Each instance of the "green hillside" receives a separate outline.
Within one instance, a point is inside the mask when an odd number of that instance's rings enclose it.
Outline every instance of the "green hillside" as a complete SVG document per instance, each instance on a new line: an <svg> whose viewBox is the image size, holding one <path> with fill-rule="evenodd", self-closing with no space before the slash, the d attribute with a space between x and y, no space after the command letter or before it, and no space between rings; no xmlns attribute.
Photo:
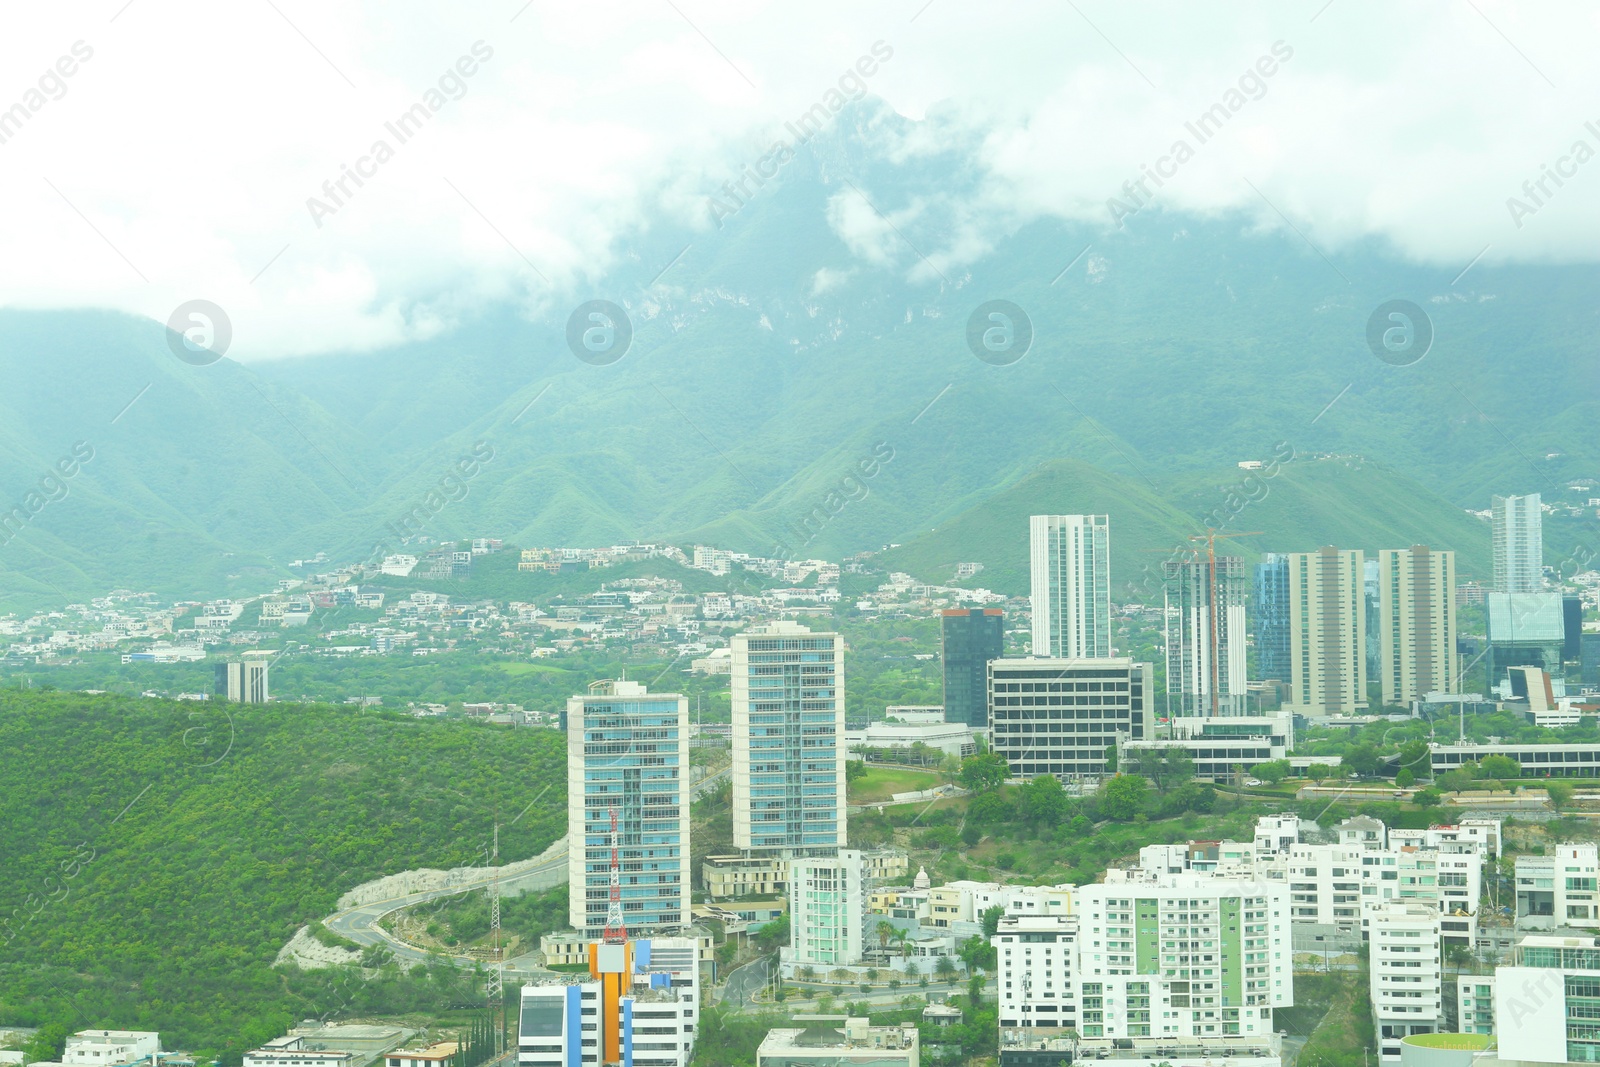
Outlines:
<svg viewBox="0 0 1600 1067"><path fill-rule="evenodd" d="M471 983L448 966L403 973L391 966L364 979L352 973L273 970L274 956L299 927L328 915L341 893L372 878L420 866L446 867L482 862L498 809L503 858L534 856L564 831L564 746L554 731L496 729L465 723L432 723L312 705L212 705L13 690L0 696L0 955L0 1020L14 1024L159 1029L167 1047L222 1052L226 1062L306 1017L441 1009L476 1002Z"/></svg>
<svg viewBox="0 0 1600 1067"><path fill-rule="evenodd" d="M1219 542L1220 550L1255 563L1262 552L1306 551L1327 544L1369 551L1424 543L1455 551L1461 578L1487 578L1490 565L1488 526L1417 483L1382 467L1350 458L1296 458L1260 472L1232 469L1172 477L1159 490L1133 476L1115 475L1070 459L1049 463L940 526L880 555L883 565L931 581L950 581L957 561L981 562L986 567L970 584L1017 596L1028 592L1028 518L1035 513L1104 513L1112 518L1111 567L1114 596L1149 602L1160 599L1160 563L1208 526L1229 533L1263 533Z"/></svg>

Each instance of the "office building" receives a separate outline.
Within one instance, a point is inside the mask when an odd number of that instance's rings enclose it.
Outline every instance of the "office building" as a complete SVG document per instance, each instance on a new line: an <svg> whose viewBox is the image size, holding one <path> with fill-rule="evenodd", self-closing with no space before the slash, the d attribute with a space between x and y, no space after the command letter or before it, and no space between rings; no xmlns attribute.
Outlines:
<svg viewBox="0 0 1600 1067"><path fill-rule="evenodd" d="M1562 595L1556 592L1495 593L1486 596L1488 651L1486 657L1487 685L1491 690L1506 680L1509 667L1514 666L1533 666L1559 677L1563 676L1563 650L1566 644L1566 621Z"/></svg>
<svg viewBox="0 0 1600 1067"><path fill-rule="evenodd" d="M571 697L567 703L569 843L569 919L573 928L592 938L606 929L613 847L620 867L623 918L630 932L679 930L690 923L690 807L688 795L689 741L687 699L679 694L649 694L644 684L628 681L600 681L591 685L586 695Z"/></svg>
<svg viewBox="0 0 1600 1067"><path fill-rule="evenodd" d="M1493 588L1496 592L1510 594L1539 592L1543 586L1542 563L1542 506L1539 493L1522 496L1493 496L1491 513L1493 561Z"/></svg>
<svg viewBox="0 0 1600 1067"><path fill-rule="evenodd" d="M1002 1030L1017 1028L1059 1030L1076 1028L1078 1020L1076 1003L1072 995L1073 966L1077 955L1077 918L1065 915L1005 915L990 942L996 951L999 1026Z"/></svg>
<svg viewBox="0 0 1600 1067"><path fill-rule="evenodd" d="M269 688L268 684L270 661L255 657L215 664L214 671L214 698L239 703L262 704L269 702Z"/></svg>
<svg viewBox="0 0 1600 1067"><path fill-rule="evenodd" d="M1157 728L1158 736L1140 741L1128 741L1120 748L1123 759L1136 758L1141 751L1159 752L1170 748L1182 750L1192 759L1194 778L1217 783L1243 780L1256 764L1288 758L1293 749L1293 718L1288 713L1267 716L1181 717L1173 719L1166 728Z"/></svg>
<svg viewBox="0 0 1600 1067"><path fill-rule="evenodd" d="M748 851L775 851L787 856L826 855L846 845L843 641L838 633L814 632L789 620L753 626L732 637L733 809L735 847Z"/></svg>
<svg viewBox="0 0 1600 1067"><path fill-rule="evenodd" d="M517 1059L518 1067L598 1067L603 1064L626 1064L630 1067L686 1067L693 1051L700 999L698 947L694 939L668 937L613 943L590 943L587 955L588 979L525 984L520 990Z"/></svg>
<svg viewBox="0 0 1600 1067"><path fill-rule="evenodd" d="M1455 561L1453 551L1433 551L1419 544L1405 550L1381 550L1377 561L1378 579L1379 667L1383 705L1405 707L1428 693L1456 693L1460 680L1456 650L1455 591Z"/></svg>
<svg viewBox="0 0 1600 1067"><path fill-rule="evenodd" d="M1255 569L1254 609L1255 613L1256 677L1261 680L1274 680L1286 683L1291 679L1290 643L1291 639L1288 555L1267 552Z"/></svg>
<svg viewBox="0 0 1600 1067"><path fill-rule="evenodd" d="M1074 904L1078 919L1077 956L1071 984L1079 1018L1078 1029L1085 1050L1202 1043L1225 1049L1229 1045L1264 1047L1274 1038L1273 1009L1294 1004L1293 970L1287 888L1282 884L1191 874L1159 876L1154 882L1094 884L1077 888Z"/></svg>
<svg viewBox="0 0 1600 1067"><path fill-rule="evenodd" d="M1107 773L1107 758L1119 740L1142 740L1147 736L1150 720L1151 666L1125 658L1095 659L1000 658L989 663L990 749L1006 760L1013 776L1025 779L1048 773L1064 778L1100 777Z"/></svg>
<svg viewBox="0 0 1600 1067"><path fill-rule="evenodd" d="M1291 646L1291 692L1287 707L1297 713L1315 717L1350 715L1367 708L1366 617L1364 606L1364 553L1360 550L1344 550L1326 546L1314 552L1289 554Z"/></svg>
<svg viewBox="0 0 1600 1067"><path fill-rule="evenodd" d="M1111 656L1109 538L1109 518L1103 515L1034 515L1030 520L1032 655L1039 657L1068 658L1102 658Z"/></svg>
<svg viewBox="0 0 1600 1067"><path fill-rule="evenodd" d="M1246 585L1244 561L1234 556L1165 561L1164 566L1167 716L1232 716L1246 713L1246 670L1247 654Z"/></svg>
<svg viewBox="0 0 1600 1067"><path fill-rule="evenodd" d="M1001 657L1004 650L1004 615L999 608L959 608L944 610L941 615L944 714L943 721L978 728L987 728L987 666L990 661Z"/></svg>
<svg viewBox="0 0 1600 1067"><path fill-rule="evenodd" d="M795 1015L791 1021L802 1024L800 1028L776 1028L769 1031L757 1050L756 1067L920 1067L920 1036L915 1024L907 1023L897 1026L871 1026L868 1019L843 1016Z"/></svg>
<svg viewBox="0 0 1600 1067"><path fill-rule="evenodd" d="M1382 1066L1395 1067L1400 1063L1400 1042L1406 1036L1438 1032L1444 1024L1442 993L1441 927L1439 910L1430 904L1394 901L1373 908L1369 932L1369 991Z"/></svg>
<svg viewBox="0 0 1600 1067"><path fill-rule="evenodd" d="M780 959L786 973L792 976L797 967L810 966L822 971L856 964L862 959L866 901L865 868L861 851L842 848L834 857L811 857L792 860L790 867L790 945L780 950Z"/></svg>

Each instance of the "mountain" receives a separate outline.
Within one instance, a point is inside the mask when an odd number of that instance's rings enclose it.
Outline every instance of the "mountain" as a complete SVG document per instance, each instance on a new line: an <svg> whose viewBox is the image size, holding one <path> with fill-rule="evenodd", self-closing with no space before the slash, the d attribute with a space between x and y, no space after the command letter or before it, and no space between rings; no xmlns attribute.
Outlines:
<svg viewBox="0 0 1600 1067"><path fill-rule="evenodd" d="M1316 251L1270 216L1180 217L1149 207L1118 231L1045 219L976 225L980 194L953 156L884 151L915 124L868 105L844 114L720 229L658 223L585 292L538 293L540 312L493 306L426 339L380 351L192 367L170 356L160 324L104 312L0 311L0 502L19 501L77 440L93 444L96 458L0 552L0 604L58 600L125 585L191 595L258 588L290 559L323 550L350 560L396 544L395 523L439 489L452 499L425 523L430 536L496 535L521 544L708 539L745 551L842 555L942 528L1048 464L1065 461L1141 487L1190 523L1212 507L1182 495L1243 459L1271 457L1275 450L1362 457L1362 471L1384 470L1372 489L1270 502L1242 520L1293 548L1392 535L1446 541L1460 532L1388 497L1389 476L1410 480L1453 508L1485 508L1492 492L1565 493L1566 484L1600 482L1600 454L1588 429L1600 414L1600 383L1592 372L1596 267L1477 264L1465 275L1406 262L1373 243ZM597 296L625 307L635 334L625 357L605 367L579 361L565 345L568 310ZM1427 357L1404 367L1377 360L1364 339L1372 310L1398 296L1425 307L1435 335ZM1018 304L1032 323L1032 347L1007 366L982 362L967 346L968 317L993 298ZM1351 525L1366 500L1389 500L1398 513ZM475 449L490 456L465 480L452 472ZM1123 515L1119 529L1156 521L1154 511Z"/></svg>
<svg viewBox="0 0 1600 1067"><path fill-rule="evenodd" d="M1073 461L1051 461L947 522L881 554L881 564L929 581L950 582L957 562L982 562L985 570L966 583L1017 596L1029 592L1028 518L1033 513L1103 513L1111 516L1111 560L1113 597L1151 602L1159 599L1161 562L1189 545L1188 538L1211 528L1237 536L1217 542L1219 554L1238 555L1253 565L1263 552L1304 551L1325 544L1375 551L1421 543L1455 551L1460 578L1487 579L1491 565L1488 526L1410 479L1353 457L1293 457L1286 451L1259 471L1232 469L1186 474L1156 485Z"/></svg>

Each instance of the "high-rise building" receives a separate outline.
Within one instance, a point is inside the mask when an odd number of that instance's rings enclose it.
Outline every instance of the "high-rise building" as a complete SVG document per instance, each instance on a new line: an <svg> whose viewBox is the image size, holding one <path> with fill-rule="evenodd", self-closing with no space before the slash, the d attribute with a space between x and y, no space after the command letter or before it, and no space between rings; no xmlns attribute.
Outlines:
<svg viewBox="0 0 1600 1067"><path fill-rule="evenodd" d="M744 851L776 851L786 856L829 855L846 844L843 641L838 633L812 631L790 620L753 626L732 637L733 801L734 843Z"/></svg>
<svg viewBox="0 0 1600 1067"><path fill-rule="evenodd" d="M988 725L988 693L987 666L990 661L1001 657L1004 650L1004 615L999 608L959 608L943 610L941 618L943 677L944 722L982 728Z"/></svg>
<svg viewBox="0 0 1600 1067"><path fill-rule="evenodd" d="M1256 674L1259 679L1269 679L1287 683L1291 676L1290 643L1291 638L1288 555L1267 552L1256 567L1254 596L1256 649Z"/></svg>
<svg viewBox="0 0 1600 1067"><path fill-rule="evenodd" d="M1197 558L1164 562L1167 715L1244 715L1247 710L1246 670L1247 652L1246 617L1246 583L1243 559L1221 555L1213 560Z"/></svg>
<svg viewBox="0 0 1600 1067"><path fill-rule="evenodd" d="M1455 693L1460 682L1456 649L1455 560L1452 551L1431 551L1428 546L1418 545L1405 550L1381 549L1377 562L1378 576L1379 670L1384 705L1403 707L1429 693Z"/></svg>
<svg viewBox="0 0 1600 1067"><path fill-rule="evenodd" d="M1411 1035L1438 1032L1444 1023L1442 993L1441 912L1429 902L1391 901L1363 911L1370 916L1369 935L1370 954L1369 991L1378 1043L1379 1063L1386 1067L1401 1064L1401 1041Z"/></svg>
<svg viewBox="0 0 1600 1067"><path fill-rule="evenodd" d="M1315 715L1349 715L1367 707L1366 616L1364 601L1364 553L1360 550L1342 550L1326 546L1314 552L1289 554L1291 691L1287 707L1297 713Z"/></svg>
<svg viewBox="0 0 1600 1067"><path fill-rule="evenodd" d="M599 937L607 926L613 847L619 861L623 918L630 931L683 929L690 924L690 856L689 739L687 699L679 694L649 694L644 684L628 681L600 681L591 685L587 694L569 698L566 711L568 740L569 918L572 927L590 937Z"/></svg>
<svg viewBox="0 0 1600 1067"><path fill-rule="evenodd" d="M1109 538L1109 518L1104 515L1033 515L1030 520L1032 655L1040 657L1067 658L1103 658L1111 656Z"/></svg>
<svg viewBox="0 0 1600 1067"><path fill-rule="evenodd" d="M1522 593L1537 592L1542 589L1542 505L1539 493L1521 496L1493 496L1492 504L1493 589L1502 593Z"/></svg>
<svg viewBox="0 0 1600 1067"><path fill-rule="evenodd" d="M1120 739L1143 740L1148 734L1152 688L1150 666L1125 657L1098 659L1032 658L996 659L989 663L990 748L1008 762L1012 776L1029 779L1045 773L1064 778L1105 776L1108 758Z"/></svg>
<svg viewBox="0 0 1600 1067"><path fill-rule="evenodd" d="M1233 1047L1262 1047L1274 1041L1273 1009L1294 1005L1294 992L1288 886L1280 882L1237 880L1202 874L1159 875L1154 881L1095 883L1077 888L1073 905L1078 924L1072 982L1080 1037L1086 1051L1130 1047L1141 1039L1158 1039L1178 1045L1204 1044L1218 1051Z"/></svg>
<svg viewBox="0 0 1600 1067"><path fill-rule="evenodd" d="M790 976L801 965L825 971L858 963L862 959L866 896L864 860L861 851L841 848L835 856L797 859L790 864L790 945L781 950L781 961Z"/></svg>
<svg viewBox="0 0 1600 1067"><path fill-rule="evenodd" d="M1563 675L1563 651L1567 641L1565 608L1561 594L1555 590L1520 593L1490 593L1485 597L1488 649L1485 661L1487 685L1492 689L1506 680L1508 668L1521 665L1537 667L1558 677Z"/></svg>
<svg viewBox="0 0 1600 1067"><path fill-rule="evenodd" d="M214 670L214 696L218 699L241 703L262 704L269 702L269 661L257 658L248 658L241 661L217 663Z"/></svg>

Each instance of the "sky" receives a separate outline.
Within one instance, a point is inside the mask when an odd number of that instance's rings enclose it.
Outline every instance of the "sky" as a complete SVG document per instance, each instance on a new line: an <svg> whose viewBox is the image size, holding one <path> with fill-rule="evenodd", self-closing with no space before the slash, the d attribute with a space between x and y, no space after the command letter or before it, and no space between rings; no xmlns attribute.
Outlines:
<svg viewBox="0 0 1600 1067"><path fill-rule="evenodd" d="M1055 216L1114 229L1160 212L1239 213L1256 228L1293 233L1327 254L1376 236L1401 257L1456 271L1475 263L1592 261L1600 252L1600 28L1600 8L1567 2L1291 0L1273 3L909 0L882 3L596 0L580 4L495 0L457 5L286 0L99 0L15 11L0 42L1 304L29 308L112 308L163 322L184 302L204 298L227 311L234 357L244 361L375 349L444 331L497 303L560 319L659 225L711 230L733 204L720 187L768 157L795 117L867 92L910 121L872 147L886 159L957 158L972 176L941 205L868 189L888 220L909 225L924 211L959 220L907 277L936 288L941 273L981 259L1021 225ZM873 210L836 198L827 220L863 264L881 260L888 223Z"/></svg>

